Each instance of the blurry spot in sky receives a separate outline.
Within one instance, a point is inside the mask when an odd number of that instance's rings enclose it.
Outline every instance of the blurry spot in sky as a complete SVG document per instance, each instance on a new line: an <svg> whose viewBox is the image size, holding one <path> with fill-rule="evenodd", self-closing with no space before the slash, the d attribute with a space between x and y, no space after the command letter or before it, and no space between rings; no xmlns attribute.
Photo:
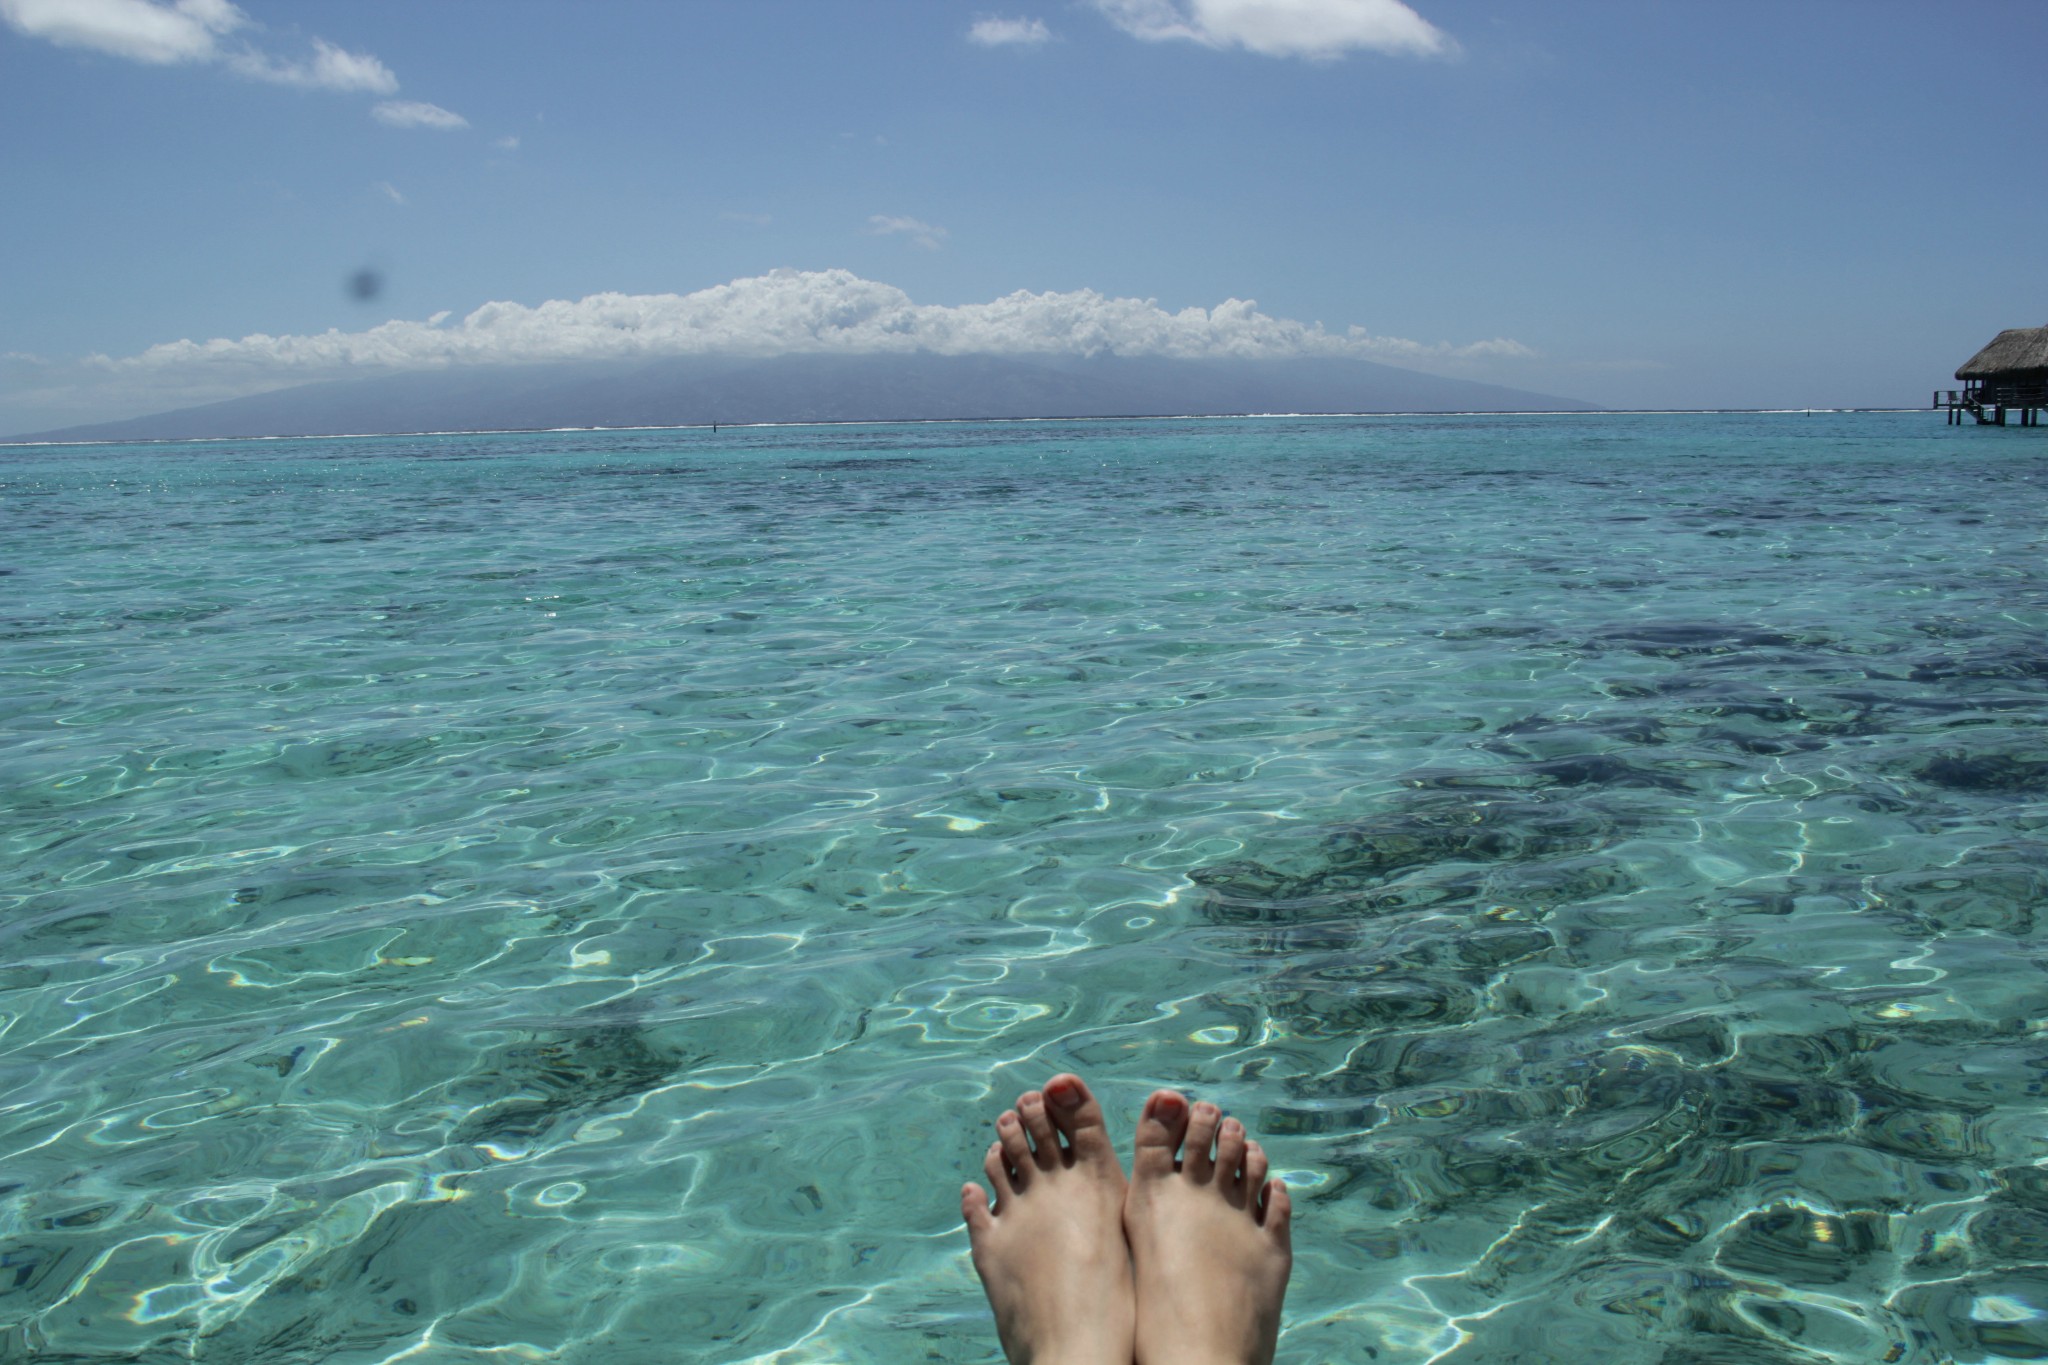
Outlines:
<svg viewBox="0 0 2048 1365"><path fill-rule="evenodd" d="M346 288L350 296L359 301L369 301L374 299L381 293L384 283L383 275L375 269L365 268L356 271L348 277Z"/></svg>

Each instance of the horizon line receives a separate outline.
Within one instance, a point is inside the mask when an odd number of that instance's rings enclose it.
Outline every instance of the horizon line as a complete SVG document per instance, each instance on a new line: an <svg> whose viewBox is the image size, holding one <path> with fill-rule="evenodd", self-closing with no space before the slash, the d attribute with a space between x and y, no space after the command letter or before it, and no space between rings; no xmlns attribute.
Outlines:
<svg viewBox="0 0 2048 1365"><path fill-rule="evenodd" d="M351 440L431 436L717 430L965 424L987 425L1049 422L1230 421L1329 418L1498 417L1586 417L1688 415L1833 415L1857 413L1906 413L1935 411L1916 407L1805 407L1781 408L1426 410L1355 412L1257 412L1253 413L1076 415L859 419L817 419L806 421L778 421L423 430L331 433L284 433L253 436L222 436L48 440L0 439L0 449L118 445L194 444L237 441Z"/></svg>

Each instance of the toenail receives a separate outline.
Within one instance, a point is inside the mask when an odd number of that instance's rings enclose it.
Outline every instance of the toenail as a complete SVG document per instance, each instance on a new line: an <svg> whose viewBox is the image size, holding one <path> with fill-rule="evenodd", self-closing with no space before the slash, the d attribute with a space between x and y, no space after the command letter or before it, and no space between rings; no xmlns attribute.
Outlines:
<svg viewBox="0 0 2048 1365"><path fill-rule="evenodd" d="M1157 1098L1153 1107L1154 1117L1162 1121L1171 1122L1178 1119L1184 1111L1185 1105L1183 1099L1177 1095L1168 1095Z"/></svg>
<svg viewBox="0 0 2048 1365"><path fill-rule="evenodd" d="M1222 1130L1225 1134L1234 1137L1242 1133L1243 1129L1241 1123L1233 1118L1223 1120Z"/></svg>
<svg viewBox="0 0 2048 1365"><path fill-rule="evenodd" d="M1045 1094L1063 1108L1075 1107L1080 1101L1080 1092L1078 1086L1070 1079L1060 1078L1048 1085Z"/></svg>
<svg viewBox="0 0 2048 1365"><path fill-rule="evenodd" d="M1014 1127L1018 1121L1015 1115L1009 1112L1005 1112L999 1118L997 1122L999 1128L1003 1128Z"/></svg>

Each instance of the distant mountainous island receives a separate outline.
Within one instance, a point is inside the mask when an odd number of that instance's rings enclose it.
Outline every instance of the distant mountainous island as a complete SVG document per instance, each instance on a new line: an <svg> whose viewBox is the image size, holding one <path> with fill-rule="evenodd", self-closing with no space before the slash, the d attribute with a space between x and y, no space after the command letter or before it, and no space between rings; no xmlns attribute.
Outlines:
<svg viewBox="0 0 2048 1365"><path fill-rule="evenodd" d="M27 434L16 440L103 441L753 423L1277 413L1597 411L1596 404L1345 358L1235 360L917 354L670 357L645 361L450 368L310 384L142 417Z"/></svg>

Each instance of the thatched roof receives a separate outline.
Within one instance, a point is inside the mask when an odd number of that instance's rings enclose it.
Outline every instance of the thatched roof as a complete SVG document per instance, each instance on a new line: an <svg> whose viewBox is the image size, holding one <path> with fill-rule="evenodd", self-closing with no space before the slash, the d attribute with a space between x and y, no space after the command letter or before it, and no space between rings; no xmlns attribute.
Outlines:
<svg viewBox="0 0 2048 1365"><path fill-rule="evenodd" d="M2006 329L1954 373L1958 380L1983 379L2011 371L2048 369L2048 327Z"/></svg>

